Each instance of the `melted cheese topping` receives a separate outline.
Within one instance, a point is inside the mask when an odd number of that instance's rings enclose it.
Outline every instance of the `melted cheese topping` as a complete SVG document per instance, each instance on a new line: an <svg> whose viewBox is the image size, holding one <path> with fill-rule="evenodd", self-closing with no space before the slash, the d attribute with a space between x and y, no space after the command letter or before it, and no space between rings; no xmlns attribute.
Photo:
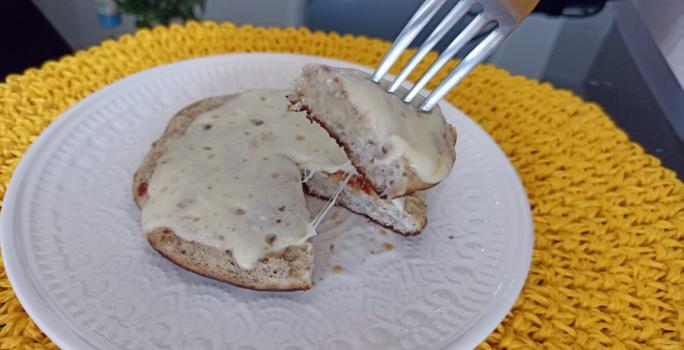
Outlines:
<svg viewBox="0 0 684 350"><path fill-rule="evenodd" d="M142 211L142 225L145 232L162 227L170 228L181 238L232 251L233 255L240 267L249 269L268 252L281 250L290 245L301 245L315 233L310 214L306 208L302 185L302 168L309 172L323 171L328 172L344 171L351 173L352 169L345 154L321 127L310 122L304 113L288 112L285 92L255 90L236 95L219 107L198 116L183 135L174 141L159 161L148 187L149 199Z"/></svg>
<svg viewBox="0 0 684 350"><path fill-rule="evenodd" d="M405 209L405 198L403 197L399 197L401 198L396 198L391 200L391 203L398 209L402 211Z"/></svg>
<svg viewBox="0 0 684 350"><path fill-rule="evenodd" d="M333 70L345 88L350 102L357 108L359 113L367 116L381 144L389 144L390 152L380 161L390 163L403 156L408 159L412 169L422 181L430 183L439 182L447 176L451 170L451 162L443 158L451 146L446 144L441 134L444 128L444 118L439 108L435 108L430 112L423 112L411 104L404 103L401 99L388 93L375 83L370 80L367 74L356 70L335 68ZM399 91L399 96L406 93L405 89ZM331 114L337 111L326 111Z"/></svg>

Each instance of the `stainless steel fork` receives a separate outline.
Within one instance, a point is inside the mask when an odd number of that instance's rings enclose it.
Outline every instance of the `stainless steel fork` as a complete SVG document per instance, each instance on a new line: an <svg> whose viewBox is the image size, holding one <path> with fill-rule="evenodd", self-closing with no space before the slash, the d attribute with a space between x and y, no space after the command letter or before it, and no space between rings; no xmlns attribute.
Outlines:
<svg viewBox="0 0 684 350"><path fill-rule="evenodd" d="M476 65L484 60L531 12L540 0L460 0L444 18L415 53L387 89L388 93L394 93L410 73L430 51L467 12L477 4L481 5L483 9L451 43L421 77L403 98L404 102L411 102L419 93L433 76L460 50L489 24L493 22L497 24L496 28L490 33L470 52L461 61L439 85L428 95L419 108L425 111L431 110L437 102L467 75ZM425 0L397 37L385 55L372 76L374 82L380 82L402 53L447 0Z"/></svg>

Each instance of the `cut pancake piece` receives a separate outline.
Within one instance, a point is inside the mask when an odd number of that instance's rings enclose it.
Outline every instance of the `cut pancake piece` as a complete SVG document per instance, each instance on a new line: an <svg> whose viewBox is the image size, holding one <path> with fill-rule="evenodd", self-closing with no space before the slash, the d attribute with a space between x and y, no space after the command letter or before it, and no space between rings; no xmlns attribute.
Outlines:
<svg viewBox="0 0 684 350"><path fill-rule="evenodd" d="M379 198L371 186L363 178L356 176L344 188L337 198L337 204L344 207L353 212L369 218L374 222L399 234L407 236L420 234L427 223L427 208L424 198L424 193L418 192L403 197L390 200ZM332 198L346 174L340 173L315 173L305 184L305 190L308 194L325 199Z"/></svg>
<svg viewBox="0 0 684 350"><path fill-rule="evenodd" d="M305 110L310 118L319 123L344 149L359 174L365 177L381 198L396 198L434 186L449 174L454 164L456 135L455 129L447 123L438 106L429 112L420 112L415 105L405 103L396 95L387 93L382 87L371 81L368 74L352 69L334 68L317 64L304 66L301 76L295 82L296 93L288 96L295 110Z"/></svg>
<svg viewBox="0 0 684 350"><path fill-rule="evenodd" d="M163 256L184 268L204 276L245 288L269 291L287 291L302 290L311 288L311 278L313 262L313 248L311 243L307 242L299 246L289 246L281 252L271 252L263 257L250 269L243 269L238 266L230 250L226 250L181 238L170 230L156 229L147 234L147 239L151 246Z"/></svg>
<svg viewBox="0 0 684 350"><path fill-rule="evenodd" d="M313 254L309 240L313 234L311 216L306 207L301 181L301 168L314 172L353 171L345 154L322 128L308 120L303 113L288 112L284 91L255 90L231 96L205 99L185 108L172 118L160 139L154 143L134 178L134 198L142 211L142 227L151 245L163 255L188 270L242 287L260 290L297 290L310 288Z"/></svg>

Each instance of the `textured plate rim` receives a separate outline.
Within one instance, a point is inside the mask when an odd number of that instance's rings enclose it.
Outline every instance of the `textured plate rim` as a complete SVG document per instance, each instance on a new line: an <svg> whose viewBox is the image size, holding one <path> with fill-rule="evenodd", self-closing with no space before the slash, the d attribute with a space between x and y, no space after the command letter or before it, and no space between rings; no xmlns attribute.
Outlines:
<svg viewBox="0 0 684 350"><path fill-rule="evenodd" d="M25 278L23 272L30 270L27 266L22 265L20 256L25 252L16 249L18 244L14 237L16 228L15 211L20 207L19 214L28 213L26 201L20 196L35 177L30 175L30 165L42 157L42 152L49 144L50 139L62 132L69 130L69 126L74 123L79 112L106 95L112 93L131 84L176 70L180 66L201 66L212 61L219 60L229 64L230 59L241 60L247 56L255 60L292 60L297 61L314 59L329 64L340 64L351 66L368 71L370 68L350 62L317 56L281 53L239 53L206 56L166 64L144 70L123 78L92 93L68 109L47 127L31 145L20 161L11 178L6 192L0 217L1 232L0 241L5 269L15 294L29 316L46 335L61 348L93 348L93 344L63 325L56 313L50 312L50 305L45 304L29 278ZM490 153L505 170L510 180L516 184L512 190L517 203L518 215L524 240L521 244L522 250L518 252L518 265L521 266L501 289L504 294L494 302L482 316L456 340L448 346L452 349L474 348L484 340L506 316L519 296L527 276L531 262L534 240L533 223L525 189L515 169L499 146L484 129L463 113L467 122L495 147L495 151ZM459 109L445 101L441 101L440 105L453 109Z"/></svg>

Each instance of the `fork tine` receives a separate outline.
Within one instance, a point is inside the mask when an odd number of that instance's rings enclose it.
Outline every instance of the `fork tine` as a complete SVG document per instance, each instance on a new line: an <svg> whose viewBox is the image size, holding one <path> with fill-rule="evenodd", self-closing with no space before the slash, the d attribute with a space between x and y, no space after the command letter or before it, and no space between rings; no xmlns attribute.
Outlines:
<svg viewBox="0 0 684 350"><path fill-rule="evenodd" d="M443 66L445 64L477 34L479 33L489 20L484 13L481 13L472 20L466 27L443 52L421 77L403 99L406 102L411 102L427 84L427 83Z"/></svg>
<svg viewBox="0 0 684 350"><path fill-rule="evenodd" d="M447 93L471 71L474 69L477 64L485 59L498 45L506 36L506 31L499 28L491 33L466 56L450 73L445 80L440 83L418 108L424 111L430 111L446 93Z"/></svg>
<svg viewBox="0 0 684 350"><path fill-rule="evenodd" d="M379 82L389 70L401 54L436 13L439 8L447 1L445 0L425 0L406 25L397 37L377 67L371 79L375 82Z"/></svg>
<svg viewBox="0 0 684 350"><path fill-rule="evenodd" d="M426 40L419 48L407 64L395 79L387 90L388 92L392 93L396 91L401 84L415 67L418 65L429 52L468 11L472 4L471 0L461 0L454 7L434 30Z"/></svg>

